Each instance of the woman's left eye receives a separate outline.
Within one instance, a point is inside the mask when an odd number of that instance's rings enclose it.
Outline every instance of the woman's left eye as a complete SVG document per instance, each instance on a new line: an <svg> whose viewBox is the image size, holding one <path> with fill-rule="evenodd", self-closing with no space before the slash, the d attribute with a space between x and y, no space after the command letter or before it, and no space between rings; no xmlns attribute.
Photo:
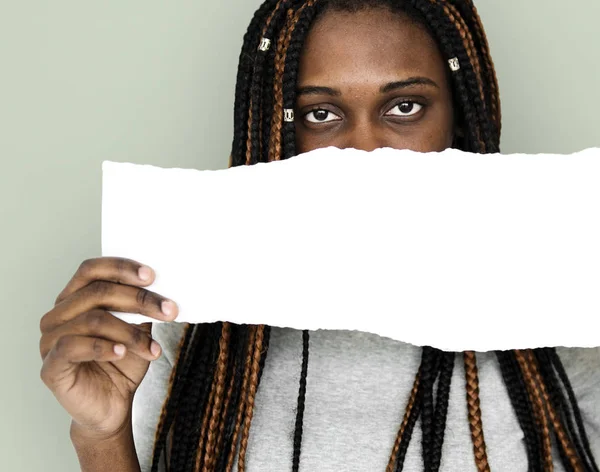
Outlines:
<svg viewBox="0 0 600 472"><path fill-rule="evenodd" d="M411 116L417 114L424 106L420 104L412 101L405 101L407 102L402 102L394 106L386 115L399 116Z"/></svg>

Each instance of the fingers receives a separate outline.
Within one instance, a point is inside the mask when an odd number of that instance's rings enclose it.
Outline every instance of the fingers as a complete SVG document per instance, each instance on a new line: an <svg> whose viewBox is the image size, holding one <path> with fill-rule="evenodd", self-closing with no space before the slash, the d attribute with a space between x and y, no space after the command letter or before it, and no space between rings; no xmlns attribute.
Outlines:
<svg viewBox="0 0 600 472"><path fill-rule="evenodd" d="M125 354L126 348L124 345L98 338L78 335L68 335L60 338L54 345L45 358L41 371L41 378L47 386L52 387L54 383L63 379L75 368L78 363L93 361L106 362L115 361L122 358Z"/></svg>
<svg viewBox="0 0 600 472"><path fill-rule="evenodd" d="M104 310L97 309L82 314L70 321L43 335L40 341L40 353L43 360L62 338L72 336L84 336L104 339L115 344L123 344L127 350L146 360L151 361L159 357L161 349L158 343L152 340L150 332L146 328L133 325L119 319Z"/></svg>
<svg viewBox="0 0 600 472"><path fill-rule="evenodd" d="M102 280L96 280L85 286L57 305L40 320L40 329L42 333L52 330L57 326L73 319L83 313L97 309L112 311L141 314L161 321L171 321L175 319L178 313L177 305L172 301L145 289L127 285L122 285Z"/></svg>
<svg viewBox="0 0 600 472"><path fill-rule="evenodd" d="M71 295L95 280L104 280L120 284L139 286L146 286L152 283L155 277L154 271L150 268L138 262L129 259L112 257L104 257L85 260L80 266L68 284L58 296L55 302L55 305L59 304Z"/></svg>

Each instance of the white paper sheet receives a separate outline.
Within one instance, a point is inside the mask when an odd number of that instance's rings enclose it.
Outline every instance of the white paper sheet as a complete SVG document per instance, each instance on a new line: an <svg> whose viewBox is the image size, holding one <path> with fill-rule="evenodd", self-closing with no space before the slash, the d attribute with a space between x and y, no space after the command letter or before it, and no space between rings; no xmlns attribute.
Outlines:
<svg viewBox="0 0 600 472"><path fill-rule="evenodd" d="M178 321L200 322L225 321L307 329L343 329L367 331L413 344L458 351L567 346L600 347L600 148L569 155L474 155L453 150L426 154L382 148L372 152L326 148L278 162L214 171L166 168L111 162L103 162L102 255L128 257L151 266L158 275L150 289L176 301L181 309ZM133 324L151 320L140 315L115 313Z"/></svg>

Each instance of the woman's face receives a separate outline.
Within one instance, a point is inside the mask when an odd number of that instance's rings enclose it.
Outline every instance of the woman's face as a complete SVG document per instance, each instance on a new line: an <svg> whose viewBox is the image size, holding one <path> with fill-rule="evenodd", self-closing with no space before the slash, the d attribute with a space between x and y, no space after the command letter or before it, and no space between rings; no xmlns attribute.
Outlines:
<svg viewBox="0 0 600 472"><path fill-rule="evenodd" d="M452 98L447 79L446 64L434 41L423 27L400 15L391 13L386 8L376 8L355 13L328 11L316 22L309 33L300 59L297 102L295 113L297 152L300 153L329 146L360 149L370 151L380 147L387 147L425 152L444 150L452 145L454 132Z"/></svg>

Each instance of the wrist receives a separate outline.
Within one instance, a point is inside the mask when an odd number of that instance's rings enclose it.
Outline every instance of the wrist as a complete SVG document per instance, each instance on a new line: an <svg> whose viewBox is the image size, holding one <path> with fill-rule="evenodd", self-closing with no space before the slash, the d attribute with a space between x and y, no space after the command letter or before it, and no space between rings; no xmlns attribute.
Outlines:
<svg viewBox="0 0 600 472"><path fill-rule="evenodd" d="M93 446L97 448L110 448L120 443L127 442L133 439L131 420L129 419L114 432L109 432L90 429L78 424L74 421L71 422L70 434L71 440L76 448L87 446Z"/></svg>
<svg viewBox="0 0 600 472"><path fill-rule="evenodd" d="M91 431L78 425L73 422L71 426L71 439L79 459L82 472L113 472L117 470L121 472L139 472L140 468L136 453L133 437L132 421L128 421L118 430L111 434L101 434L97 431Z"/></svg>

